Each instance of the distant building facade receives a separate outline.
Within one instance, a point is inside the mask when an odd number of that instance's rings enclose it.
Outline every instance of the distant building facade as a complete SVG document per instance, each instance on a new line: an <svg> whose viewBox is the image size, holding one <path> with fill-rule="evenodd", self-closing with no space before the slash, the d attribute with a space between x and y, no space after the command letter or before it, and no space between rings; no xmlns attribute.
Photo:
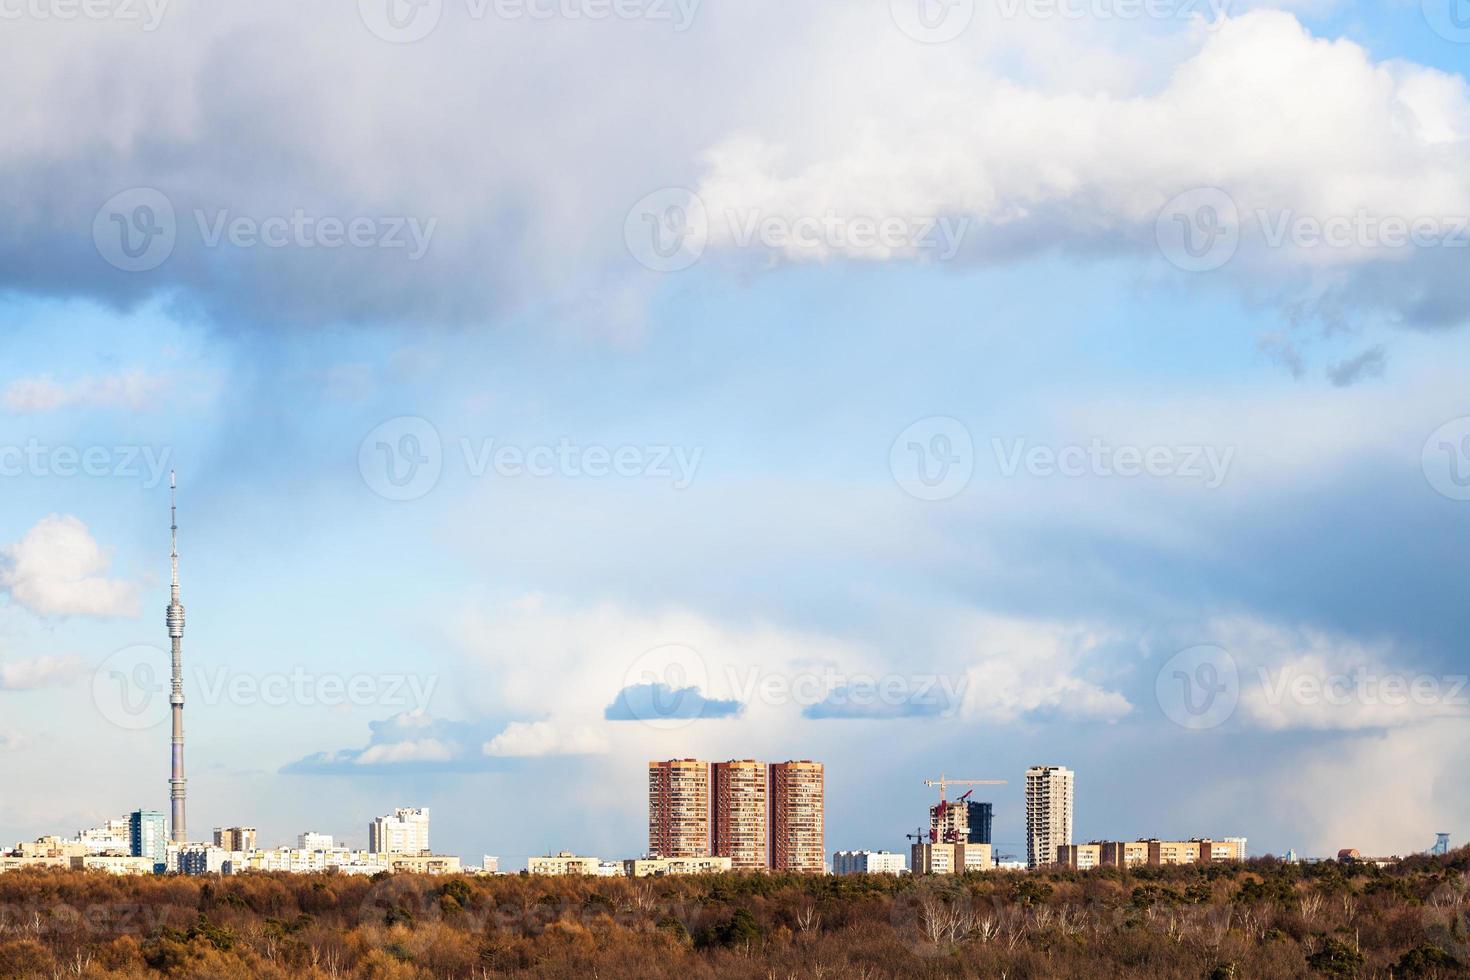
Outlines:
<svg viewBox="0 0 1470 980"><path fill-rule="evenodd" d="M769 773L767 764L751 760L740 760L713 764L713 855L728 858L734 870L757 870L769 867Z"/></svg>
<svg viewBox="0 0 1470 980"><path fill-rule="evenodd" d="M1025 786L1027 845L1027 867L1033 869L1056 862L1059 847L1072 844L1073 823L1074 774L1070 769L1059 766L1037 766L1027 769Z"/></svg>
<svg viewBox="0 0 1470 980"><path fill-rule="evenodd" d="M1118 867L1186 865L1227 861L1244 861L1246 857L1246 838L1226 838L1218 841L1207 838L1197 838L1186 841L1169 841L1154 839L1131 841L1096 841L1085 844L1061 845L1057 849L1056 863L1062 866L1082 870L1098 867Z"/></svg>
<svg viewBox="0 0 1470 980"><path fill-rule="evenodd" d="M376 854L425 853L430 850L429 839L430 812L428 808L398 808L390 815L377 818L369 825L369 851Z"/></svg>
<svg viewBox="0 0 1470 980"><path fill-rule="evenodd" d="M911 848L912 865L914 874L930 874L939 875L958 874L970 871L988 871L994 868L992 845L988 844L917 842Z"/></svg>
<svg viewBox="0 0 1470 980"><path fill-rule="evenodd" d="M834 852L832 856L832 872L836 875L865 874L902 874L907 870L905 857L901 854L885 851L851 850Z"/></svg>
<svg viewBox="0 0 1470 980"><path fill-rule="evenodd" d="M732 871L732 859L725 856L709 856L693 858L642 858L623 861L623 871L627 876L637 878L682 875L724 873Z"/></svg>
<svg viewBox="0 0 1470 980"><path fill-rule="evenodd" d="M228 852L245 852L257 849L257 829L250 827L226 827L224 828L215 828L213 832L214 845Z"/></svg>
<svg viewBox="0 0 1470 980"><path fill-rule="evenodd" d="M156 866L166 866L168 854L168 834L167 817L161 811L149 810L137 810L128 817L129 855L150 858Z"/></svg>
<svg viewBox="0 0 1470 980"><path fill-rule="evenodd" d="M533 856L528 859L527 870L530 875L558 876L575 875L597 876L602 862L596 857L574 855L570 852L563 851L554 855L542 856Z"/></svg>
<svg viewBox="0 0 1470 980"><path fill-rule="evenodd" d="M771 866L775 871L820 874L825 872L824 770L822 763L807 760L771 764Z"/></svg>
<svg viewBox="0 0 1470 980"><path fill-rule="evenodd" d="M992 844L993 804L989 802L965 801L968 829L968 842L979 844Z"/></svg>
<svg viewBox="0 0 1470 980"><path fill-rule="evenodd" d="M701 760L684 759L650 762L648 769L648 854L655 857L707 857L712 855L710 763Z"/></svg>

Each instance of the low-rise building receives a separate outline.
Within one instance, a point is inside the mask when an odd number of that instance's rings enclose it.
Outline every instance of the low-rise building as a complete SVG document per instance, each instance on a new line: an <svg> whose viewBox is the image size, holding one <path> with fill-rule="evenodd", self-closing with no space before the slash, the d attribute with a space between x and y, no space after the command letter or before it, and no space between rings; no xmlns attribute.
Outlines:
<svg viewBox="0 0 1470 980"><path fill-rule="evenodd" d="M906 863L903 855L887 851L852 850L834 852L832 859L832 872L837 875L860 874L903 874L906 870Z"/></svg>
<svg viewBox="0 0 1470 980"><path fill-rule="evenodd" d="M563 851L553 855L532 857L528 859L527 870L530 875L562 876L567 875L583 875L596 876L601 862L598 857L579 856Z"/></svg>
<svg viewBox="0 0 1470 980"><path fill-rule="evenodd" d="M436 875L445 874L458 874L461 870L461 862L459 856L439 855L428 853L411 854L392 853L376 856L381 859L385 858L390 869L394 872Z"/></svg>
<svg viewBox="0 0 1470 980"><path fill-rule="evenodd" d="M107 854L90 854L71 857L69 866L72 870L95 871L118 875L145 875L154 873L155 863L151 857Z"/></svg>
<svg viewBox="0 0 1470 980"><path fill-rule="evenodd" d="M635 878L683 875L726 873L732 871L732 858L723 856L707 856L703 857L672 858L650 857L624 860L623 866L626 876Z"/></svg>
<svg viewBox="0 0 1470 980"><path fill-rule="evenodd" d="M972 871L988 871L994 868L992 845L976 843L932 843L922 842L913 844L911 850L913 873L918 874L957 874Z"/></svg>
<svg viewBox="0 0 1470 980"><path fill-rule="evenodd" d="M1169 841L1154 839L1131 841L1094 841L1087 844L1058 846L1057 863L1064 867L1086 870L1095 867L1122 867L1147 866L1154 867L1226 861L1243 861L1246 857L1246 838L1226 838L1218 841L1207 838L1197 838L1186 841Z"/></svg>

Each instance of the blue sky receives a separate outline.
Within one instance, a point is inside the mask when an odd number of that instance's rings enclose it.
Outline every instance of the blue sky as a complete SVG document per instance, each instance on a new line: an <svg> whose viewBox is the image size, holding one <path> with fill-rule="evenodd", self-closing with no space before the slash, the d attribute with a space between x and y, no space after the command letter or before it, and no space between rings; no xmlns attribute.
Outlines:
<svg viewBox="0 0 1470 980"><path fill-rule="evenodd" d="M650 758L818 758L828 765L828 848L901 847L932 801L921 780L939 774L1010 780L993 792L1001 850L1021 851L1024 767L1059 763L1077 770L1077 838L1248 835L1254 852L1424 849L1438 830L1467 835L1464 560L1470 535L1458 466L1470 474L1458 216L1470 214L1468 48L1436 35L1417 4L1234 8L1224 24L1055 20L982 6L952 40L925 44L899 10L700 7L688 31L658 21L485 21L450 3L423 40L386 36L365 0L361 11L168 9L156 29L31 18L5 39L0 80L49 110L21 117L0 160L8 235L0 244L0 464L32 454L0 480L0 750L13 791L0 795L0 841L70 830L166 799L167 737L147 680L166 639L168 466L180 472L191 831L247 823L278 844L309 828L364 842L366 821L401 804L434 807L434 846L472 859L565 849L627 857L644 845L644 766ZM1272 245L1271 224L1358 216L1433 222L1434 241L1397 248L1381 239ZM1239 242L1195 272L1169 231L1176 213L1206 231L1202 202L1220 206ZM131 270L113 220L169 223L172 244ZM295 213L364 222L367 245L335 248ZM1200 684L1235 677L1221 711L1199 715L1177 677ZM408 216L428 238L422 256L388 245ZM898 239L864 245L851 232L888 218ZM962 229L952 257L929 244L928 227ZM90 475L65 473L68 450L97 460ZM686 699L663 716L647 683ZM889 685L881 704L835 703ZM106 76L107 95L90 103L77 93ZM257 238L273 215L284 244ZM140 65L119 80L94 65Z"/></svg>

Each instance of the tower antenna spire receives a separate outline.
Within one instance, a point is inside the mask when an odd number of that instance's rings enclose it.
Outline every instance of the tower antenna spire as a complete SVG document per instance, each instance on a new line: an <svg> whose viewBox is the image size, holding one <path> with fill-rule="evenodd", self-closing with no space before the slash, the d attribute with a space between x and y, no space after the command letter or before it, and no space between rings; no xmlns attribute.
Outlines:
<svg viewBox="0 0 1470 980"><path fill-rule="evenodd" d="M180 599L177 540L177 474L171 471L170 479L171 527L171 578L170 603L166 612L166 622L171 644L171 678L170 701L172 720L170 793L171 803L171 839L177 843L185 843L187 839L185 807L186 797L186 782L184 764L184 753L182 655L182 639L185 623L185 611Z"/></svg>

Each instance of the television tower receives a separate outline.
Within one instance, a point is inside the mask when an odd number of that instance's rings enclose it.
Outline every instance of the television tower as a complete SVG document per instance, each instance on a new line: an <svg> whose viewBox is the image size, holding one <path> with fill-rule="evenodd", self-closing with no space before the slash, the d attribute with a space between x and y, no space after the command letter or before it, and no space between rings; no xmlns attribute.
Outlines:
<svg viewBox="0 0 1470 980"><path fill-rule="evenodd" d="M177 541L176 474L171 471L170 479L171 499L171 563L172 567L171 600L166 612L166 623L171 642L172 666L170 702L172 716L171 773L170 784L172 840L177 843L187 842L185 810L186 782L184 771L183 689L182 670L182 639L185 623L185 611L180 599Z"/></svg>

